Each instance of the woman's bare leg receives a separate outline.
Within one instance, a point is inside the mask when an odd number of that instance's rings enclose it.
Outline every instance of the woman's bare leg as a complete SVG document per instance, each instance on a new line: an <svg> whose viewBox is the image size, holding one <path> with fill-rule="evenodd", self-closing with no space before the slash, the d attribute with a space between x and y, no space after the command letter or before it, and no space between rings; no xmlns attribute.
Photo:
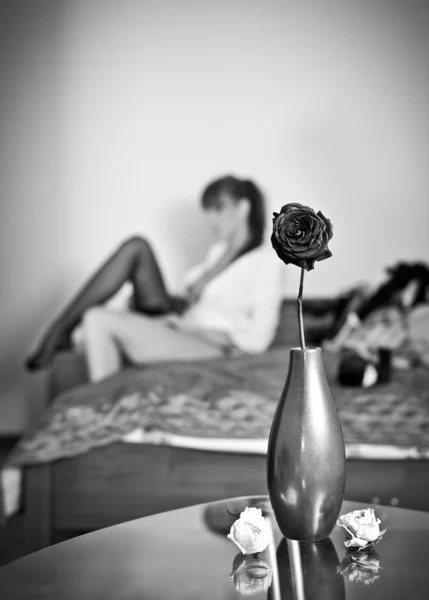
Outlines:
<svg viewBox="0 0 429 600"><path fill-rule="evenodd" d="M171 300L166 290L163 277L153 252L148 242L141 237L133 237L125 242L115 251L86 284L48 329L42 338L35 351L28 359L26 365L28 369L32 370L45 367L51 363L56 351L70 343L70 334L88 309L102 304L115 295L125 282L129 281L133 284L134 294L134 309L152 314L162 314L168 312L171 308Z"/></svg>
<svg viewBox="0 0 429 600"><path fill-rule="evenodd" d="M86 312L83 321L84 342L89 374L91 381L99 381L119 371L122 365L122 355L126 356L133 364L147 364L160 361L208 359L222 356L222 350L218 347L166 325L162 318L155 318L136 313L116 311L101 307L93 308Z"/></svg>

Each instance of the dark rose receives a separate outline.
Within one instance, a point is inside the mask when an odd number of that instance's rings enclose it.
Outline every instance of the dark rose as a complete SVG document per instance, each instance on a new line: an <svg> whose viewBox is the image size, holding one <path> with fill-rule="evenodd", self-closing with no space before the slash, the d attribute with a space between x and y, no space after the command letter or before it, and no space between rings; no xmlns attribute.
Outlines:
<svg viewBox="0 0 429 600"><path fill-rule="evenodd" d="M314 269L314 263L333 256L328 247L328 243L333 234L333 227L330 221L320 211L316 213L312 208L296 203L291 203L282 207L279 214L274 212L273 223L273 232L271 238L272 245L281 260L287 264L291 263L308 271Z"/></svg>

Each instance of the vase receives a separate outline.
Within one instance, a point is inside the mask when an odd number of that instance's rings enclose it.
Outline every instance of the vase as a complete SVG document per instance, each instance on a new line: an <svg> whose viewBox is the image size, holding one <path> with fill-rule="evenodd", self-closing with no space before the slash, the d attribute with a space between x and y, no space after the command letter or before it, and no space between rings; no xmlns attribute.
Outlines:
<svg viewBox="0 0 429 600"><path fill-rule="evenodd" d="M345 486L345 449L341 426L325 375L320 348L294 349L290 350L289 370L285 386L274 416L269 439L267 459L267 483L272 508L281 533L288 539L309 542L322 541L330 536L341 509Z"/></svg>

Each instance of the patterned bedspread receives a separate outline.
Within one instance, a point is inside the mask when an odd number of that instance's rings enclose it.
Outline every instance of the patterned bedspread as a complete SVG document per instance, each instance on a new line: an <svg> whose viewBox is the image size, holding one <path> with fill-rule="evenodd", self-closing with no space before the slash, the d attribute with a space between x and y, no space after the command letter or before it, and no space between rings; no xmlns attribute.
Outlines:
<svg viewBox="0 0 429 600"><path fill-rule="evenodd" d="M137 429L146 433L148 442L166 441L168 435L195 438L231 440L259 440L266 444L276 405L286 378L288 364L288 349L278 348L260 356L242 357L187 363L167 363L151 367L127 370L101 383L81 386L59 396L43 416L41 422L24 436L9 458L9 465L38 464L78 455L97 447L119 441ZM405 450L404 457L429 457L429 371L422 369L397 372L389 384L368 390L357 388L342 388L335 383L336 358L324 353L324 364L333 397L339 413L347 446L357 448L368 447L388 447Z"/></svg>

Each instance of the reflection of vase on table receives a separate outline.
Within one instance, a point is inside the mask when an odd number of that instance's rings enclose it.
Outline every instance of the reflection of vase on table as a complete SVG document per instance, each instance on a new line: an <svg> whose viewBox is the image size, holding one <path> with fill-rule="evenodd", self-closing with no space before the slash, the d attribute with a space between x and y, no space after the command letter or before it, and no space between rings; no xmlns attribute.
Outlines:
<svg viewBox="0 0 429 600"><path fill-rule="evenodd" d="M267 481L272 508L281 531L286 538L307 542L325 540L332 532L340 511L345 489L345 450L340 421L329 390L324 371L320 348L306 348L302 312L302 300L304 271L313 269L315 261L323 260L332 256L327 245L332 236L332 224L320 211L316 214L313 209L299 204L288 204L282 208L280 214L274 213L272 244L278 255L287 264L291 263L301 268L301 278L297 302L301 348L291 349L287 380L274 417L269 440L267 460Z"/></svg>
<svg viewBox="0 0 429 600"><path fill-rule="evenodd" d="M279 578L280 600L292 599L300 600L296 587L296 582L301 573L296 573L297 567L291 552L291 545L294 544L300 556L301 570L303 586L303 597L307 600L342 600L346 599L344 580L337 574L340 563L334 544L329 538L320 543L291 542L283 538L277 549L277 559ZM271 590L268 596L271 600L278 600Z"/></svg>

